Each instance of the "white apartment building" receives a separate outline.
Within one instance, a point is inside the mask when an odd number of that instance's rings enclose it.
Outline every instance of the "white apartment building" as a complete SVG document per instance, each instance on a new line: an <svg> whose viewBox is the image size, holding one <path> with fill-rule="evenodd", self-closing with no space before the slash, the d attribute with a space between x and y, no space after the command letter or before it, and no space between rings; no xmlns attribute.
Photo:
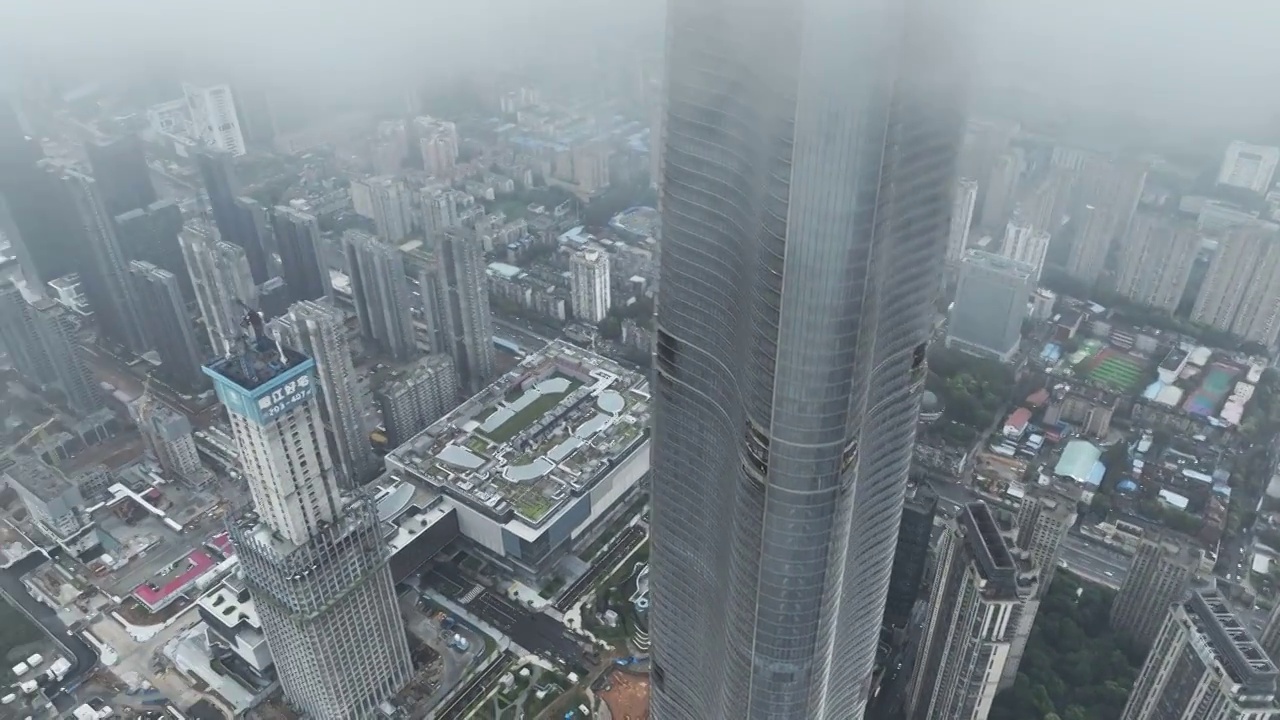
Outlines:
<svg viewBox="0 0 1280 720"><path fill-rule="evenodd" d="M946 259L949 266L958 265L967 246L978 194L978 185L976 181L966 178L962 178L957 181L953 202L948 241Z"/></svg>
<svg viewBox="0 0 1280 720"><path fill-rule="evenodd" d="M398 243L411 233L413 212L408 190L401 181L389 176L378 176L356 180L351 183L351 194L353 206L356 213L373 221L378 235L386 242Z"/></svg>
<svg viewBox="0 0 1280 720"><path fill-rule="evenodd" d="M235 156L245 155L245 143L230 86L225 84L205 87L184 83L182 87L185 101L191 118L191 131L194 138Z"/></svg>
<svg viewBox="0 0 1280 720"><path fill-rule="evenodd" d="M1264 196L1270 187L1278 165L1280 165L1280 147L1255 145L1239 141L1235 141L1228 146L1217 179L1218 184L1226 185L1246 189Z"/></svg>
<svg viewBox="0 0 1280 720"><path fill-rule="evenodd" d="M450 176L458 158L459 139L455 123L428 117L419 117L414 120L419 136L419 143L426 174L438 177Z"/></svg>
<svg viewBox="0 0 1280 720"><path fill-rule="evenodd" d="M1051 237L1049 233L1038 229L1016 216L1007 223L1001 253L1004 257L1030 265L1034 270L1034 280L1038 283L1047 253Z"/></svg>
<svg viewBox="0 0 1280 720"><path fill-rule="evenodd" d="M608 314L611 304L609 266L608 256L600 250L588 249L575 254L571 260L571 296L572 310L575 317L583 322L600 323Z"/></svg>

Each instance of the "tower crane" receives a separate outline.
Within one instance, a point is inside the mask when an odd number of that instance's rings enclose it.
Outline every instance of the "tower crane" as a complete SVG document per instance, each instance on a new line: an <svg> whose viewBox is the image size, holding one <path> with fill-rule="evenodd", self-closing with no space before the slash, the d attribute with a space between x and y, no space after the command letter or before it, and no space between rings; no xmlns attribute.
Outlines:
<svg viewBox="0 0 1280 720"><path fill-rule="evenodd" d="M20 439L14 443L8 448L0 452L0 462L8 460L11 455L36 436L43 435L45 429L55 421L57 417L51 417L35 427Z"/></svg>

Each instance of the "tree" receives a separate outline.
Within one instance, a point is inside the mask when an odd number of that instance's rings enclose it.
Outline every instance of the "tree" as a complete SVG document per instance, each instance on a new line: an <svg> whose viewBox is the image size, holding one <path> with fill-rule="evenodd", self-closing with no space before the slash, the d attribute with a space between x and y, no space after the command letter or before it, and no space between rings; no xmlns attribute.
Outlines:
<svg viewBox="0 0 1280 720"><path fill-rule="evenodd" d="M1109 612L1114 593L1098 586L1081 584L1072 576L1059 571L1042 603L1013 686L997 696L989 716L990 720L1023 720L1056 716L1062 720L1118 720L1143 655L1123 645L1108 626Z"/></svg>
<svg viewBox="0 0 1280 720"><path fill-rule="evenodd" d="M616 341L621 339L622 335L621 321L616 317L611 315L602 320L598 325L599 334L606 339Z"/></svg>

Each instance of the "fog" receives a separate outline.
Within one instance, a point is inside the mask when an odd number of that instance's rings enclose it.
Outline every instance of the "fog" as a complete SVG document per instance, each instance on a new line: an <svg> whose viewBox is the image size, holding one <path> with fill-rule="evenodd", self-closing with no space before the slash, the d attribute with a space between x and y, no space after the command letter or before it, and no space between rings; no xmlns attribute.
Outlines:
<svg viewBox="0 0 1280 720"><path fill-rule="evenodd" d="M222 0L205 2L146 0L7 0L0 4L0 72L10 80L47 68L76 73L109 73L117 77L184 72L215 78L224 76L336 95L436 81L446 82L477 71L523 68L539 63L580 65L603 49L658 45L663 0L377 0L362 2L351 0ZM1280 78L1280 55L1272 51L1272 28L1280 26L1280 3L1262 0L987 0L977 9L979 72L989 84L1013 83L1047 97L1094 109L1115 110L1192 126L1262 127L1280 112L1280 96L1270 92Z"/></svg>

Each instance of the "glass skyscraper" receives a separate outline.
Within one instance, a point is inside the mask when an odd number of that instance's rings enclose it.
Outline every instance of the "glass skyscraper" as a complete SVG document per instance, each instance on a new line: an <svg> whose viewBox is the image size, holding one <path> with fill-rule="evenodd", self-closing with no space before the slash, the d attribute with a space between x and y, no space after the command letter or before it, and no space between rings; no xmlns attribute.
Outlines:
<svg viewBox="0 0 1280 720"><path fill-rule="evenodd" d="M652 475L652 713L658 720L861 718L869 688L925 374L924 357L941 277L962 124L965 73L955 36L964 12L956 0L670 0L661 193L663 228L655 376L656 420Z"/></svg>

